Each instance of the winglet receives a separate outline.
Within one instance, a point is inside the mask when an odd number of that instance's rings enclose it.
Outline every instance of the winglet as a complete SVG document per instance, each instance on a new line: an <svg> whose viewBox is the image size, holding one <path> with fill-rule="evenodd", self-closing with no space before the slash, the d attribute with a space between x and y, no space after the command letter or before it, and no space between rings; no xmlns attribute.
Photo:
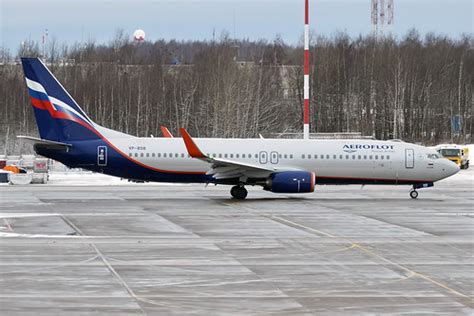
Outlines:
<svg viewBox="0 0 474 316"><path fill-rule="evenodd" d="M173 138L173 136L167 128L168 127L162 126L161 125L161 130L164 137L167 138Z"/></svg>
<svg viewBox="0 0 474 316"><path fill-rule="evenodd" d="M190 135L188 133L185 128L180 128L180 133L182 137L188 152L191 157L195 158L199 158L204 159L202 158L207 158L201 151L194 142Z"/></svg>

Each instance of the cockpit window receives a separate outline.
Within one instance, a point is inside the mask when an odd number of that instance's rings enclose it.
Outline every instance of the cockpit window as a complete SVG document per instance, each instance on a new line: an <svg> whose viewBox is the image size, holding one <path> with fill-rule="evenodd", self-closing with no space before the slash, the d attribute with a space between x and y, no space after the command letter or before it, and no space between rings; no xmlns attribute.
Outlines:
<svg viewBox="0 0 474 316"><path fill-rule="evenodd" d="M438 153L428 153L427 156L429 159L433 159L434 161L434 159L443 158L443 156Z"/></svg>

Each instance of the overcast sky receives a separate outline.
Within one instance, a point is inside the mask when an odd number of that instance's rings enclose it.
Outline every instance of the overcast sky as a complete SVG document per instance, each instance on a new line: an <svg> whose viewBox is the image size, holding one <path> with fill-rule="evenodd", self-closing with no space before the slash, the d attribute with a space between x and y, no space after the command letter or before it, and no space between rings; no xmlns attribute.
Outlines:
<svg viewBox="0 0 474 316"><path fill-rule="evenodd" d="M117 29L123 29L131 35L136 28L144 28L148 40L165 39L212 39L214 28L217 39L223 30L227 30L232 37L243 38L273 40L278 33L287 43L296 44L301 39L303 27L304 0L111 0L0 0L0 45L15 53L23 40L28 38L39 41L43 32L47 27L50 37L55 37L58 41L71 43L92 39L98 42L107 42L112 39ZM417 28L422 35L432 31L458 38L462 33L473 33L474 0L395 0L395 20L394 33L399 36L405 34L409 28ZM371 29L370 20L370 0L310 0L311 28L318 34L331 35L338 31L345 31L352 36L369 33Z"/></svg>

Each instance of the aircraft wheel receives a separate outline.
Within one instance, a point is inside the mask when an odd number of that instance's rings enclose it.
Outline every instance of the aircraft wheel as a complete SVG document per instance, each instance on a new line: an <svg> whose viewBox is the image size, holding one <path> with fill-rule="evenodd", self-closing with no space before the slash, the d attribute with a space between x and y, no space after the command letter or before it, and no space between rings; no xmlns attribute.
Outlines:
<svg viewBox="0 0 474 316"><path fill-rule="evenodd" d="M410 190L410 196L412 199L416 199L418 196L418 192L416 190L412 190L411 192Z"/></svg>
<svg viewBox="0 0 474 316"><path fill-rule="evenodd" d="M237 199L242 200L246 198L248 193L244 186L235 186L233 187L232 187L230 192L233 198Z"/></svg>

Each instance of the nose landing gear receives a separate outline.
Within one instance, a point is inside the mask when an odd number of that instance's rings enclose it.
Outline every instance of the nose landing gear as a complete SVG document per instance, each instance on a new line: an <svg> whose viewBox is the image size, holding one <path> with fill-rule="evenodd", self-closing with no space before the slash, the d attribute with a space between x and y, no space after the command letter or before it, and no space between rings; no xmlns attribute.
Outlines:
<svg viewBox="0 0 474 316"><path fill-rule="evenodd" d="M240 200L242 200L246 198L248 193L244 186L236 185L237 186L232 187L230 192L233 198Z"/></svg>
<svg viewBox="0 0 474 316"><path fill-rule="evenodd" d="M414 184L412 189L410 192L410 196L412 199L416 199L418 196L417 188L418 189L433 187L434 186L433 182L427 182L425 183L418 183Z"/></svg>

